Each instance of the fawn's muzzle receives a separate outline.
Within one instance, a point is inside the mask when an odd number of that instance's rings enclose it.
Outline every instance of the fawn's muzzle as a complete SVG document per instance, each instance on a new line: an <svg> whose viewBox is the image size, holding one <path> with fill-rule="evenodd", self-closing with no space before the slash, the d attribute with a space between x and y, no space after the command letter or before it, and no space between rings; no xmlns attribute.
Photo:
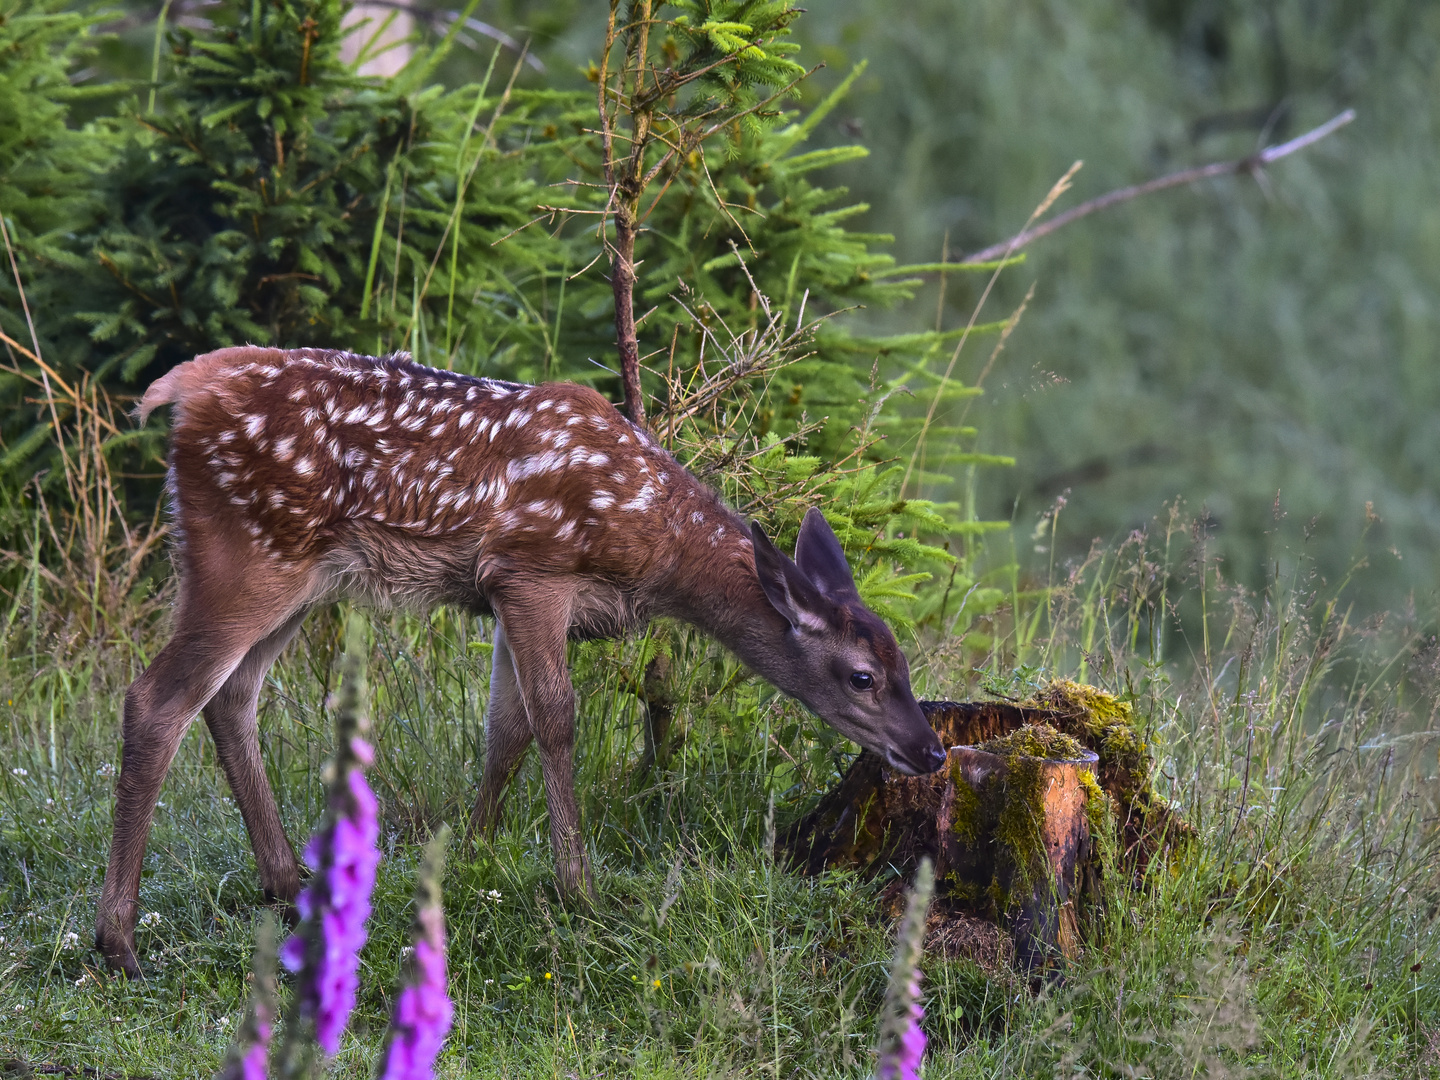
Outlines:
<svg viewBox="0 0 1440 1080"><path fill-rule="evenodd" d="M943 767L947 759L947 754L936 735L931 731L928 742L910 748L891 747L886 750L884 756L887 764L909 775L917 775L933 773Z"/></svg>

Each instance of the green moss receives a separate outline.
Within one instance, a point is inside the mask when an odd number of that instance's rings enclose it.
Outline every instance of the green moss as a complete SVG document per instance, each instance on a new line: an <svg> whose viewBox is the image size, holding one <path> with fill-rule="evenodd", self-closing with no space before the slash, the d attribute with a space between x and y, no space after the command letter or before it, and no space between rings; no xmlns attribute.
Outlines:
<svg viewBox="0 0 1440 1080"><path fill-rule="evenodd" d="M1082 757L1086 752L1085 746L1077 739L1061 732L1047 724L1029 724L1007 734L989 740L981 744L978 749L1002 756L1021 755L1050 760L1074 760Z"/></svg>
<svg viewBox="0 0 1440 1080"><path fill-rule="evenodd" d="M1069 680L1055 680L1022 706L1046 710L1056 726L1098 754L1097 785L1109 796L1107 810L1108 829L1102 827L1098 798L1087 799L1087 814L1093 814L1090 825L1102 859L1114 859L1123 849L1126 859L1143 867L1156 852L1173 850L1194 832L1165 800L1157 795L1152 783L1153 762L1151 750L1138 729L1132 704L1096 688Z"/></svg>
<svg viewBox="0 0 1440 1080"><path fill-rule="evenodd" d="M1101 786L1094 772L1083 767L1077 770L1079 783L1085 792L1085 811L1091 839L1095 845L1096 855L1103 870L1112 865L1116 847L1116 827L1114 817L1114 802Z"/></svg>
<svg viewBox="0 0 1440 1080"><path fill-rule="evenodd" d="M1027 892L1047 871L1049 865L1044 843L1045 809L1045 761L1078 759L1086 753L1084 745L1077 739L1046 724L1030 724L981 744L979 749L1007 758L994 836L1014 872L1012 887Z"/></svg>
<svg viewBox="0 0 1440 1080"><path fill-rule="evenodd" d="M996 848L995 873L987 888L952 886L951 895L969 904L988 898L998 916L1009 907L1013 894L1028 894L1051 870L1044 842L1047 761L1075 761L1087 752L1083 741L1046 724L1033 724L980 744L978 749L1006 758L1005 768L988 776L977 789L963 780L958 763L952 769L955 791L951 829L958 840L971 845L992 841ZM1111 801L1090 769L1077 770L1087 799L1085 811L1092 835L1099 838L1102 853L1114 847Z"/></svg>
<svg viewBox="0 0 1440 1080"><path fill-rule="evenodd" d="M1113 764L1139 775L1148 775L1148 747L1135 730L1135 717L1130 704L1094 687L1067 680L1056 680L1040 695L1035 704L1075 717L1085 737L1085 742L1100 754L1102 767Z"/></svg>
<svg viewBox="0 0 1440 1080"><path fill-rule="evenodd" d="M957 873L946 874L944 891L947 897L952 901L967 905L977 905L987 897L987 889L971 881L964 880Z"/></svg>
<svg viewBox="0 0 1440 1080"><path fill-rule="evenodd" d="M954 792L954 801L951 811L952 815L951 830L957 839L972 846L980 841L983 814L980 795L964 779L958 761L951 761L951 779Z"/></svg>
<svg viewBox="0 0 1440 1080"><path fill-rule="evenodd" d="M1043 834L1045 819L1044 796L1045 792L1043 758L1014 752L1009 758L1003 778L1000 810L994 836L1015 871L1012 886L1026 892L1035 884L1047 865Z"/></svg>

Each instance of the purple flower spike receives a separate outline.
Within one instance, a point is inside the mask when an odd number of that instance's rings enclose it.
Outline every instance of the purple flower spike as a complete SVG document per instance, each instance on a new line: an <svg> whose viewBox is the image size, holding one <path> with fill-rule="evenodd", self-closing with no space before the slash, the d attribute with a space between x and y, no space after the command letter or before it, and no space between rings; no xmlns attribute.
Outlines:
<svg viewBox="0 0 1440 1080"><path fill-rule="evenodd" d="M328 1055L334 1056L353 1008L358 987L359 954L367 938L366 928L379 858L378 802L363 775L360 765L374 754L359 737L349 740L351 755L340 799L332 799L333 818L307 844L305 858L315 875L297 901L302 918L308 925L286 942L281 958L289 970L300 972L300 1015L314 1018L317 1042ZM314 923L318 922L318 942L313 942Z"/></svg>
<svg viewBox="0 0 1440 1080"><path fill-rule="evenodd" d="M417 880L415 945L405 973L404 984L395 1007L379 1073L380 1080L432 1080L433 1065L452 1023L453 1006L447 992L444 915L441 905L440 878L447 830L442 830L428 846Z"/></svg>
<svg viewBox="0 0 1440 1080"><path fill-rule="evenodd" d="M241 1062L241 1080L267 1080L268 1058L268 1045L271 1032L269 1024L257 1025L257 1034L262 1041L257 1041L245 1054Z"/></svg>
<svg viewBox="0 0 1440 1080"><path fill-rule="evenodd" d="M275 1012L275 947L276 929L273 921L267 916L263 918L257 934L257 947L255 957L255 983L250 1005L216 1080L268 1080L269 1049Z"/></svg>
<svg viewBox="0 0 1440 1080"><path fill-rule="evenodd" d="M368 937L366 928L379 858L378 800L365 779L364 768L373 761L374 750L361 736L367 725L361 705L362 681L360 666L363 638L352 627L347 648L347 668L336 713L336 753L327 775L328 814L304 850L305 860L314 873L296 903L303 923L281 949L280 957L286 968L298 974L295 1000L299 1016L313 1021L315 1040L327 1055L334 1057L356 1000L360 953ZM298 1051L292 1033L287 1034L286 1070Z"/></svg>
<svg viewBox="0 0 1440 1080"><path fill-rule="evenodd" d="M881 1024L880 1053L875 1075L876 1080L917 1080L926 1045L926 1037L920 1025L925 1012L920 1005L920 960L923 950L926 916L934 883L933 870L929 860L923 859L910 895L897 942L896 952L886 993L885 1009Z"/></svg>
<svg viewBox="0 0 1440 1080"><path fill-rule="evenodd" d="M893 1054L882 1056L877 1071L877 1080L916 1080L923 1057L927 1040L920 1023L925 1011L917 1004L911 1004L909 1022L900 1035L898 1044ZM918 982L912 988L918 997Z"/></svg>

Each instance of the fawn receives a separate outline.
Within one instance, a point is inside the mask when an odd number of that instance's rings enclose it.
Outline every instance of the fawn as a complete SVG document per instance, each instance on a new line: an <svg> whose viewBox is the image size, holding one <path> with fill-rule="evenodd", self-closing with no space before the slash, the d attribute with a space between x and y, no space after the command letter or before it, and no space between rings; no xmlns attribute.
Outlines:
<svg viewBox="0 0 1440 1080"><path fill-rule="evenodd" d="M559 887L568 894L591 889L572 777L574 695L566 664L566 638L614 637L663 615L691 622L841 732L908 774L934 771L946 757L911 692L906 661L888 627L860 601L843 550L819 511L808 511L792 562L593 389L571 384L529 386L426 368L401 355L374 358L333 351L235 346L181 364L151 385L137 410L141 422L160 405L173 405L168 478L178 538L174 549L181 573L172 639L126 692L112 845L97 920L97 946L111 966L138 973L134 936L142 861L159 790L184 733L201 710L252 842L263 888L284 903L299 893L299 867L262 767L256 711L262 678L312 608L341 597L420 608L443 602L496 618L483 776L470 825L493 831L507 784L533 739L541 756Z"/></svg>

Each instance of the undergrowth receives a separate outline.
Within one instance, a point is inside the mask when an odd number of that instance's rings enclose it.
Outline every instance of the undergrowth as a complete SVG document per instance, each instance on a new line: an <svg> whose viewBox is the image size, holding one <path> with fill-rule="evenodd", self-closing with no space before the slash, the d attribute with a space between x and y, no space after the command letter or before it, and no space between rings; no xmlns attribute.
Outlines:
<svg viewBox="0 0 1440 1080"><path fill-rule="evenodd" d="M883 457L874 434L901 417L878 375L813 457L801 389L784 440L771 428L788 379L816 366L799 296L773 309L738 258L729 323L683 285L673 298L692 318L698 362L680 383L667 368L651 421L676 454L789 543L806 505L822 504L858 569L862 594L900 627L922 697L1033 696L1061 677L1095 685L1131 705L1138 734L1156 753L1155 797L1171 800L1197 829L1197 843L1138 883L1112 878L1065 980L1038 987L1006 967L932 949L925 957L927 1076L1430 1076L1440 1071L1440 879L1439 648L1427 617L1403 614L1356 624L1347 616L1350 589L1308 576L1303 559L1256 596L1230 586L1178 508L1151 528L1035 579L964 508L904 499L905 471ZM497 840L453 853L445 879L456 1017L441 1076L867 1076L890 950L879 894L891 882L835 873L808 879L779 869L770 857L776 830L805 813L851 762L855 748L688 629L660 622L635 640L571 646L578 702L577 787L600 895L592 909L566 907L555 894L543 786L533 759L517 775ZM61 429L31 503L7 502L3 657L0 661L0 1067L117 1076L211 1076L240 1017L261 896L243 827L201 728L187 735L163 790L141 884L143 981L130 984L99 969L89 937L106 859L123 690L163 643L170 584L160 560L161 517L136 525L106 461L121 433L105 392L75 371L59 386L41 380L38 334L34 367L12 364L45 437ZM396 978L419 846L444 822L462 832L480 771L492 627L454 612L374 617L370 679L384 850L357 1017L336 1074L361 1076L373 1062ZM336 681L339 621L328 612L313 618L266 680L260 718L266 767L291 839L300 841L320 816L325 702ZM673 710L664 751L647 753L642 695ZM907 375L960 401L975 390L914 368ZM916 488L938 462L917 454ZM1034 534L1053 543L1056 507ZM930 432L967 446L970 428ZM413 332L421 358L448 359ZM535 326L561 326L561 300Z"/></svg>
<svg viewBox="0 0 1440 1080"><path fill-rule="evenodd" d="M940 953L926 955L928 1076L1434 1075L1440 997L1437 991L1437 642L1403 618L1350 626L1337 599L1306 580L1276 581L1262 597L1229 590L1206 560L1154 562L1156 543L1138 536L1078 567L1047 594L1051 611L1022 650L1013 627L987 655L929 644L916 669L931 697L986 678L992 691L1023 697L1054 674L1077 674L1130 700L1143 736L1159 749L1158 792L1182 806L1202 840L1135 889L1115 880L1066 980L1037 990L1011 971ZM579 698L578 783L600 888L593 910L566 908L554 893L542 784L532 762L518 775L498 840L454 855L445 883L458 1017L441 1075L865 1075L884 983L890 926L879 916L878 883L839 872L810 880L777 869L767 856L776 826L802 813L848 763L851 748L688 631L663 625L641 640L572 647ZM99 970L88 937L106 852L121 693L163 635L149 631L72 651L49 639L8 652L4 672L6 768L0 779L0 1046L10 1059L131 1076L209 1075L239 1019L260 896L246 839L205 736L188 735L165 786L142 882L144 982L130 985ZM359 1075L373 1059L394 985L418 847L442 821L462 828L479 770L490 630L476 620L440 613L373 620L372 691L385 850L358 1022L339 1059L339 1075ZM336 678L337 622L317 617L272 673L262 703L266 762L291 837L304 837L319 815L325 700ZM661 635L678 671L675 745L668 758L643 771L642 707L631 688ZM1175 621L1173 611L1204 595L1204 626ZM1163 624L1175 661L1152 648ZM10 640L28 645L22 616ZM1154 606L1165 587L1169 617Z"/></svg>

